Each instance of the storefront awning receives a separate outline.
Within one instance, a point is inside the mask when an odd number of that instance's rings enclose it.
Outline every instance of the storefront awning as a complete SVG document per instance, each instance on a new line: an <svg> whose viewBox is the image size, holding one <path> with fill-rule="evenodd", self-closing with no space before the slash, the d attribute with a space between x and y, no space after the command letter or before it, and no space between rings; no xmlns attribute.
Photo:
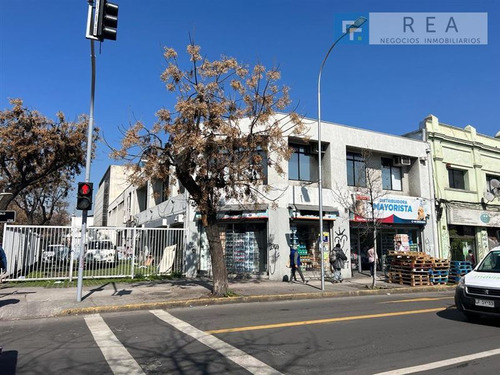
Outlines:
<svg viewBox="0 0 500 375"><path fill-rule="evenodd" d="M293 219L314 220L319 220L319 211L317 205L292 204L288 206L291 211L290 214ZM339 215L339 209L331 206L322 206L323 218L325 220L335 220Z"/></svg>
<svg viewBox="0 0 500 375"><path fill-rule="evenodd" d="M319 213L318 205L295 204L294 204L290 204L289 206L290 208L294 208L300 211L300 210L311 211L318 211ZM338 212L339 210L338 208L331 206L323 206L322 208L323 212Z"/></svg>
<svg viewBox="0 0 500 375"><path fill-rule="evenodd" d="M264 211L268 209L268 204L230 204L219 207L219 211Z"/></svg>
<svg viewBox="0 0 500 375"><path fill-rule="evenodd" d="M268 218L268 204L232 204L222 206L218 209L217 218L219 220L260 220ZM200 220L202 215L198 212L195 212L195 220Z"/></svg>

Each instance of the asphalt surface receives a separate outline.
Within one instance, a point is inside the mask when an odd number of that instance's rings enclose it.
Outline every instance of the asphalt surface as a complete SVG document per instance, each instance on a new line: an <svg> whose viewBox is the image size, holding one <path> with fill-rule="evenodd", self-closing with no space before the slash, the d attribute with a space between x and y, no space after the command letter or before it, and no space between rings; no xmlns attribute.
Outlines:
<svg viewBox="0 0 500 375"><path fill-rule="evenodd" d="M4 353L0 358L1 374L80 374L85 373L108 374L116 373L139 374L324 374L375 374L390 371L394 374L414 366L431 366L423 374L492 374L498 372L499 352L482 358L460 359L466 356L499 349L500 322L486 319L470 323L453 306L453 291L445 290L436 292L375 295L220 305L105 313L88 315L2 322L2 341ZM88 323L89 318L103 322L97 329ZM452 365L438 364L444 360L456 360ZM103 338L97 335L107 330L112 334Z"/></svg>
<svg viewBox="0 0 500 375"><path fill-rule="evenodd" d="M82 289L82 301L77 302L77 288L58 288L26 287L21 283L0 283L0 321L51 317L69 315L162 308L186 307L234 303L302 299L396 293L410 293L422 291L453 290L454 286L442 285L416 287L386 283L381 279L377 281L377 289L370 289L371 277L364 274L355 274L355 277L336 284L326 281L324 291L321 290L320 280L310 280L307 285L300 282L291 283L254 279L230 282L231 297L217 298L211 297L211 280L195 279L181 279L170 281L160 281L128 283L113 283L103 280L100 286Z"/></svg>

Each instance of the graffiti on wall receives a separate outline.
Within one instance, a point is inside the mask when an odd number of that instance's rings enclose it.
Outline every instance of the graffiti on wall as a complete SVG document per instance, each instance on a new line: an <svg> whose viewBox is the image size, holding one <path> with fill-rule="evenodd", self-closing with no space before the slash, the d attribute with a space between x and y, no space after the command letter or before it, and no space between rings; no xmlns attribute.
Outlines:
<svg viewBox="0 0 500 375"><path fill-rule="evenodd" d="M348 249L348 237L346 233L346 228L340 229L342 228L337 228L337 229L334 233L334 239L333 246L335 246L339 242L340 246L345 253Z"/></svg>
<svg viewBox="0 0 500 375"><path fill-rule="evenodd" d="M280 256L279 249L279 244L272 243L268 243L268 247L270 255L271 262L270 264L269 271L271 275L275 273L276 269L277 262Z"/></svg>

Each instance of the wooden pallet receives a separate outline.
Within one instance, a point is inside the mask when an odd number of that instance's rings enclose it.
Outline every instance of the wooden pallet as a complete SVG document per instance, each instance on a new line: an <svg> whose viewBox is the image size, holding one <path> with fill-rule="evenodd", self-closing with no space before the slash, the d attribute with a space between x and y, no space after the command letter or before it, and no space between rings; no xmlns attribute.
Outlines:
<svg viewBox="0 0 500 375"><path fill-rule="evenodd" d="M448 276L449 274L449 270L447 269L442 269L438 270L434 269L429 270L429 272L430 276Z"/></svg>
<svg viewBox="0 0 500 375"><path fill-rule="evenodd" d="M429 275L424 273L420 274L400 272L389 271L388 278L389 283L395 283L403 285L404 284L415 286L430 285Z"/></svg>

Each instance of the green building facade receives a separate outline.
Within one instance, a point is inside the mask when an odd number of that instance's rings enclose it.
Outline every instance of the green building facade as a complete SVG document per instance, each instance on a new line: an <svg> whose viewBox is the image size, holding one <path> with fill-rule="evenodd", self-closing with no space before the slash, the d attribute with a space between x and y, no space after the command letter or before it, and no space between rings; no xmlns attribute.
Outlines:
<svg viewBox="0 0 500 375"><path fill-rule="evenodd" d="M437 117L430 115L420 124L420 132L424 140L428 142L431 150L433 173L436 220L440 257L463 261L469 250L473 251L476 261L482 259L491 248L499 245L500 231L500 198L493 179L500 180L500 131L493 137L479 134L473 126L467 125L464 129L444 124L439 122Z"/></svg>

